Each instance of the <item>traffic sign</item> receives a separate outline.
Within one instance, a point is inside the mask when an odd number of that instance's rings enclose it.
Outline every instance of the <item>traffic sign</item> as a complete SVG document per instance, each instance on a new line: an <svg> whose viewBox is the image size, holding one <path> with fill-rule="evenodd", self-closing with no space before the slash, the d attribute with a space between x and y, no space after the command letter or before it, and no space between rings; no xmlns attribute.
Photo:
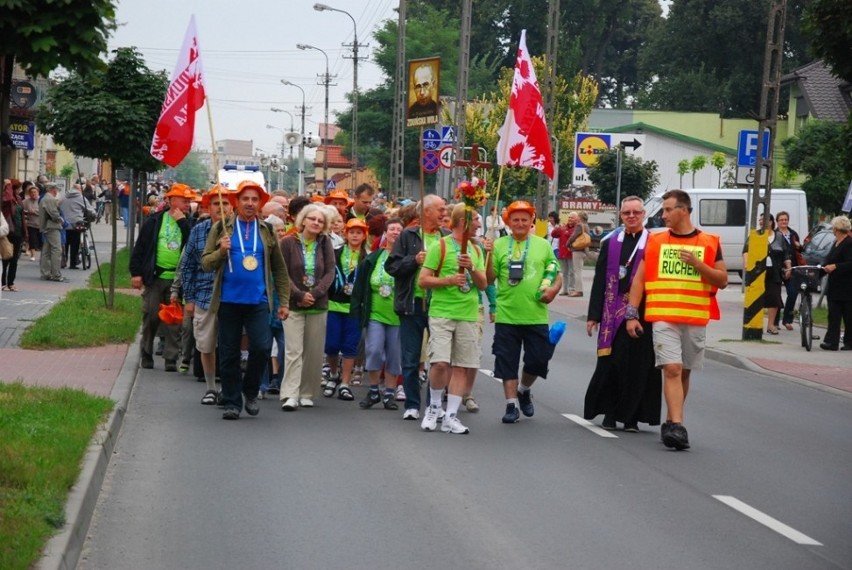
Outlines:
<svg viewBox="0 0 852 570"><path fill-rule="evenodd" d="M737 169L736 183L739 185L746 185L751 186L754 184L755 176L755 167L738 166ZM765 187L767 175L769 169L768 164L763 164L762 173L760 183L760 187Z"/></svg>
<svg viewBox="0 0 852 570"><path fill-rule="evenodd" d="M333 179L329 179L326 183L325 187L327 191L333 190L336 189L336 183Z"/></svg>
<svg viewBox="0 0 852 570"><path fill-rule="evenodd" d="M456 137L455 128L452 126L442 126L441 141L441 145L453 145L456 141Z"/></svg>
<svg viewBox="0 0 852 570"><path fill-rule="evenodd" d="M440 165L440 160L437 152L433 150L429 150L424 152L422 156L421 163L423 170L428 173L433 173L437 171Z"/></svg>
<svg viewBox="0 0 852 570"><path fill-rule="evenodd" d="M455 154L454 150L452 146L443 146L438 152L440 164L443 168L452 168L455 161Z"/></svg>
<svg viewBox="0 0 852 570"><path fill-rule="evenodd" d="M600 155L616 146L621 146L624 152L638 158L644 158L645 142L645 135L630 133L606 133L602 132L596 133L582 132L576 134L575 141L574 164L572 184L581 186L591 184L587 176L587 169L595 165Z"/></svg>
<svg viewBox="0 0 852 570"><path fill-rule="evenodd" d="M758 131L754 130L740 130L738 140L737 167L752 167L756 164L758 140ZM763 160L768 159L769 155L770 132L767 129L763 134L763 150L762 148Z"/></svg>
<svg viewBox="0 0 852 570"><path fill-rule="evenodd" d="M427 129L423 131L422 140L422 149L428 151L433 151L438 149L441 145L441 141L442 135L436 129Z"/></svg>

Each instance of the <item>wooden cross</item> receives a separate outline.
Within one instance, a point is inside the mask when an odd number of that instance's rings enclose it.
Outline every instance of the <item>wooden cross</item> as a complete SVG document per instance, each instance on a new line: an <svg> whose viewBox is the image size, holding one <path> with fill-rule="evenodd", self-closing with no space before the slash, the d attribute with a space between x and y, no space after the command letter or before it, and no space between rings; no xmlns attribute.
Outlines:
<svg viewBox="0 0 852 570"><path fill-rule="evenodd" d="M471 148L471 159L467 160L460 159L455 161L455 166L465 168L467 169L467 174L469 179L473 177L478 169L491 169L493 165L489 162L481 162L478 158L479 147L478 143L474 143Z"/></svg>

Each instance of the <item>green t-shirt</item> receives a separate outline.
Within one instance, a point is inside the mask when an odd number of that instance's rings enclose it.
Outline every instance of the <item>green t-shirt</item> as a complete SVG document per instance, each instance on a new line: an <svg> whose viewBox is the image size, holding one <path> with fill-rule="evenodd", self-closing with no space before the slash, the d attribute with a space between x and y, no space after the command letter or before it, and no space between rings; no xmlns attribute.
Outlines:
<svg viewBox="0 0 852 570"><path fill-rule="evenodd" d="M180 227L168 213L164 213L157 241L156 262L157 266L163 268L176 268L180 260L181 251L180 246L182 237ZM165 279L175 279L175 273L174 269L160 273L160 278Z"/></svg>
<svg viewBox="0 0 852 570"><path fill-rule="evenodd" d="M442 236L440 232L436 231L435 233L423 233L423 241L426 253L428 253L432 245L436 244ZM414 296L424 298L426 297L426 293L419 285L419 268L414 278L415 290Z"/></svg>
<svg viewBox="0 0 852 570"><path fill-rule="evenodd" d="M385 271L384 266L388 256L387 249L379 255L376 265L370 277L371 295L371 310L369 319L388 325L395 326L400 326L400 321L399 317L394 310L394 297L393 293L395 278ZM382 296L379 291L383 289L391 294L386 296Z"/></svg>
<svg viewBox="0 0 852 570"><path fill-rule="evenodd" d="M432 289L432 295L428 312L430 316L439 317L461 321L478 321L479 315L479 292L468 275L469 290L463 293L458 286L443 286ZM434 271L441 265L440 271L438 277L449 277L458 272L458 257L461 252L460 244L451 236L447 236L443 238L445 244L443 264L441 258L442 247L440 243L428 249L423 266ZM469 242L468 253L476 270L484 270L484 259L481 248Z"/></svg>
<svg viewBox="0 0 852 570"><path fill-rule="evenodd" d="M548 324L548 306L537 300L536 296L548 264L556 259L552 248L547 241L530 233L527 242L517 242L509 235L496 239L493 248L493 264L497 277L497 306L496 323L521 325ZM513 286L509 284L509 265L510 255L513 260L525 259L523 278L518 284Z"/></svg>

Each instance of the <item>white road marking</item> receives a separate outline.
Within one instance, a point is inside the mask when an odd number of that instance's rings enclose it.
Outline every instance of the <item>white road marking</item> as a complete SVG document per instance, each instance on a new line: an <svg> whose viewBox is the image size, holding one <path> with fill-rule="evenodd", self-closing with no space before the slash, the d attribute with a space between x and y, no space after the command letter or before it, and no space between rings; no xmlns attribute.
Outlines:
<svg viewBox="0 0 852 570"><path fill-rule="evenodd" d="M798 544L805 545L822 546L822 543L815 540L770 516L756 509L732 496L720 495L713 495L714 498L752 519Z"/></svg>
<svg viewBox="0 0 852 570"><path fill-rule="evenodd" d="M495 381L502 384L502 380L498 378L495 378L494 375L493 371L488 369L479 369L479 372L489 377Z"/></svg>
<svg viewBox="0 0 852 570"><path fill-rule="evenodd" d="M603 429L579 416L572 414L560 414L564 417L574 422L601 437L618 439L618 436L611 432Z"/></svg>

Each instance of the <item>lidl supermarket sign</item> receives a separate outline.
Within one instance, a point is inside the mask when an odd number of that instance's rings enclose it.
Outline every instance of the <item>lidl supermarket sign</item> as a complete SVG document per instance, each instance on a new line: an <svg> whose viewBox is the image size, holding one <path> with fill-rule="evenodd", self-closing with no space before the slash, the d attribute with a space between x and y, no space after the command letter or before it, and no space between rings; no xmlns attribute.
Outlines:
<svg viewBox="0 0 852 570"><path fill-rule="evenodd" d="M621 145L624 151L640 158L644 156L645 135L639 135L631 133L594 133L582 132L575 135L574 163L572 184L580 186L591 184L587 176L587 169L595 165L600 155L617 145Z"/></svg>

